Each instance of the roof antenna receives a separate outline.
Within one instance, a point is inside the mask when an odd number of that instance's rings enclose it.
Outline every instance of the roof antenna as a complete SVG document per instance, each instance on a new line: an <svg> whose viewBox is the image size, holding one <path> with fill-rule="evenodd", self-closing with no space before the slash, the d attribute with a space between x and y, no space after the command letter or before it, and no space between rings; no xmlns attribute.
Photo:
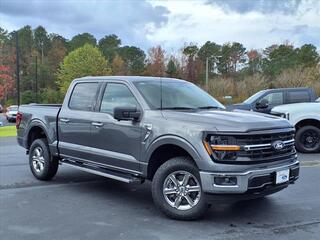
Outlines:
<svg viewBox="0 0 320 240"><path fill-rule="evenodd" d="M160 77L160 108L162 111L163 105L163 104L162 101L163 103L162 96L162 77Z"/></svg>

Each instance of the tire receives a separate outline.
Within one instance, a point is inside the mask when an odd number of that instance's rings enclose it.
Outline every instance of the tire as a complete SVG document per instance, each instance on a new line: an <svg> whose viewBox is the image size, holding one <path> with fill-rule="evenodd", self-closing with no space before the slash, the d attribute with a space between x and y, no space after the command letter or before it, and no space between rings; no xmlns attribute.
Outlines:
<svg viewBox="0 0 320 240"><path fill-rule="evenodd" d="M52 157L49 148L48 144L46 139L36 139L31 145L29 155L29 165L32 173L37 179L45 181L51 180L56 174L58 169L59 162L58 158L54 157Z"/></svg>
<svg viewBox="0 0 320 240"><path fill-rule="evenodd" d="M152 183L152 194L155 205L167 216L173 219L182 220L194 220L202 217L206 212L208 206L204 192L202 190L201 182L199 172L197 168L188 157L177 157L169 160L159 167L154 176ZM189 179L184 185L183 178L189 174ZM193 202L193 206L188 203L187 198ZM165 188L169 191L166 195L164 192ZM173 176L177 181L171 180ZM176 191L173 193L168 193L171 191ZM175 208L175 203L177 203Z"/></svg>
<svg viewBox="0 0 320 240"><path fill-rule="evenodd" d="M299 152L306 153L312 153L319 152L320 150L320 129L314 126L305 126L300 128L299 128L296 133L295 139L296 143L296 147Z"/></svg>

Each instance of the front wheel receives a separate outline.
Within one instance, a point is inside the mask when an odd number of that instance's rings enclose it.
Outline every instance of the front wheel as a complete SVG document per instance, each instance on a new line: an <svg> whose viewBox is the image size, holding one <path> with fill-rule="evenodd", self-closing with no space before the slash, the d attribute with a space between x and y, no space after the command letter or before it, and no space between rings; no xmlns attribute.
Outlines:
<svg viewBox="0 0 320 240"><path fill-rule="evenodd" d="M182 157L178 157L169 160L159 167L155 174L152 184L152 195L155 203L165 215L171 218L181 220L193 220L202 217L205 213L208 207L202 188L198 169L188 158Z"/></svg>
<svg viewBox="0 0 320 240"><path fill-rule="evenodd" d="M296 143L296 147L299 152L306 153L310 153L319 152L320 150L320 129L314 126L305 126L298 129L296 135L295 139Z"/></svg>
<svg viewBox="0 0 320 240"><path fill-rule="evenodd" d="M56 174L58 169L59 161L58 159L52 156L51 156L48 144L46 140L47 139L36 139L31 145L30 149L29 158L29 163L31 171L36 178L40 180L45 180L43 181L51 180Z"/></svg>

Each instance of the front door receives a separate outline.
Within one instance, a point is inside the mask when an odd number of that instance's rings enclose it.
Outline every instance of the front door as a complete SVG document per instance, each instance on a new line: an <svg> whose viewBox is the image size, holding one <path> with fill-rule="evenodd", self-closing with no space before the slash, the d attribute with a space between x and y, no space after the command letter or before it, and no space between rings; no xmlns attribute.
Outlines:
<svg viewBox="0 0 320 240"><path fill-rule="evenodd" d="M111 82L106 84L106 86L102 94L100 106L92 116L92 146L98 154L95 155L95 161L113 167L120 169L129 169L135 171L139 171L140 166L139 161L140 157L142 130L141 123L136 121L119 121L113 118L113 112L115 107L137 107L141 112L141 108L129 87L123 83L113 83Z"/></svg>
<svg viewBox="0 0 320 240"><path fill-rule="evenodd" d="M284 96L283 92L273 92L266 94L266 95L259 99L259 102L263 100L267 100L268 104L268 107L266 108L256 108L256 111L264 113L270 113L271 109L276 106L284 104Z"/></svg>

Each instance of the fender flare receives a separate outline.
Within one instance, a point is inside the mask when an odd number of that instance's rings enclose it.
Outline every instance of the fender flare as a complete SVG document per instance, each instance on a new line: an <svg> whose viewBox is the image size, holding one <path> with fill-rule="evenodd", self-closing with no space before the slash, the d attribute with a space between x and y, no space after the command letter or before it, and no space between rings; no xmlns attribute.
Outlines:
<svg viewBox="0 0 320 240"><path fill-rule="evenodd" d="M197 166L200 159L201 159L199 154L195 148L185 139L175 135L163 135L154 140L149 146L146 151L145 158L144 156L143 162L147 163L148 164L151 157L155 150L164 145L170 144L175 145L182 148L183 149L192 157L196 164Z"/></svg>
<svg viewBox="0 0 320 240"><path fill-rule="evenodd" d="M30 146L28 145L28 141L30 133L33 127L40 127L44 132L47 138L49 143L52 142L52 139L49 138L49 135L46 129L47 129L45 124L40 120L38 119L34 119L29 125L28 123L28 128L26 129L25 140L24 138L26 148L29 149Z"/></svg>

